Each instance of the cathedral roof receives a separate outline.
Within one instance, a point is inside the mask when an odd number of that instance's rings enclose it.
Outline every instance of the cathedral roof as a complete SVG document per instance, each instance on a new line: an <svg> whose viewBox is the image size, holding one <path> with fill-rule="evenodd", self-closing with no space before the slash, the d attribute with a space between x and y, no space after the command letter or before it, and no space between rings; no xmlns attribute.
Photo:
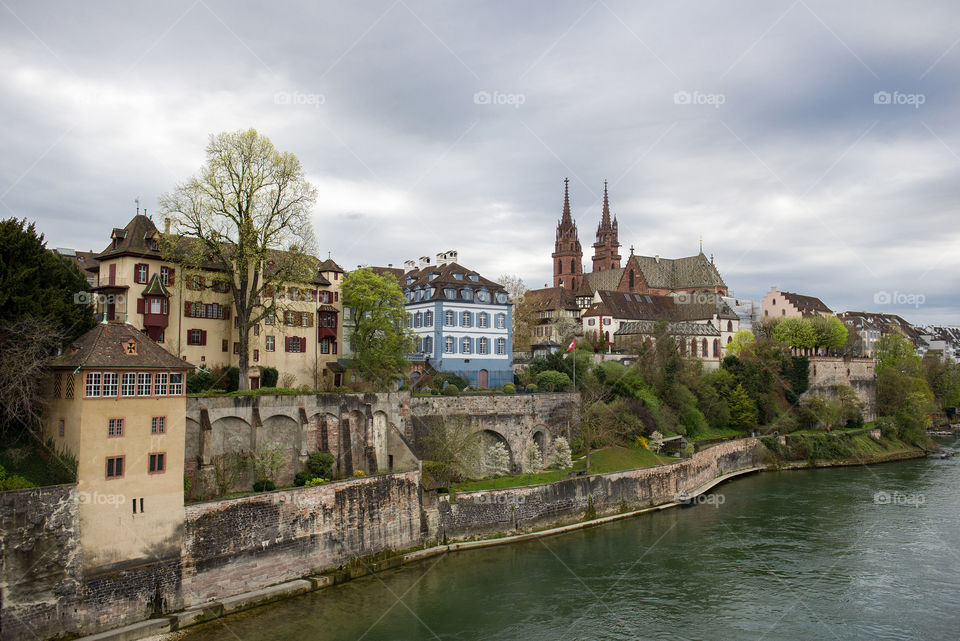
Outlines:
<svg viewBox="0 0 960 641"><path fill-rule="evenodd" d="M613 290L617 289L622 277L624 270L623 268L592 272L584 275L586 281L594 292L602 290Z"/></svg>
<svg viewBox="0 0 960 641"><path fill-rule="evenodd" d="M698 287L727 287L716 268L704 254L701 253L695 256L673 259L634 255L627 260L634 260L644 277L651 288L675 289Z"/></svg>
<svg viewBox="0 0 960 641"><path fill-rule="evenodd" d="M670 296L630 293L615 291L598 291L599 301L583 312L582 317L605 315L624 320L659 320L677 322L712 320L714 316L722 319L737 320L737 316L729 306L719 295L709 294Z"/></svg>

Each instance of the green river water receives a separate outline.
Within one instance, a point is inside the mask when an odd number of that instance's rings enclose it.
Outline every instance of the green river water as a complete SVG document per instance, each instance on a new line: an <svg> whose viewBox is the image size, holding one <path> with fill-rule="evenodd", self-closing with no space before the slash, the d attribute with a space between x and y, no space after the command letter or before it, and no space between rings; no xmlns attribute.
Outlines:
<svg viewBox="0 0 960 641"><path fill-rule="evenodd" d="M685 508L675 508L569 534L499 547L450 554L200 626L184 634L184 640L286 641L487 640L702 639L709 640L914 639L930 641L960 637L960 457L949 460L926 459L859 467L760 473L736 479L714 488L712 502Z"/></svg>

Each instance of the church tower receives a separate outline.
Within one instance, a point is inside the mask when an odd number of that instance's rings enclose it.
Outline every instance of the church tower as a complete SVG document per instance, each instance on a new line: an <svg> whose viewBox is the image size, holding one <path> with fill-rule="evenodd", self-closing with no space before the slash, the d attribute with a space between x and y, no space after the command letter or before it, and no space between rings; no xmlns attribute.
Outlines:
<svg viewBox="0 0 960 641"><path fill-rule="evenodd" d="M583 278L582 267L582 248L578 239L576 223L571 218L568 185L570 179L564 178L564 200L562 217L557 227L556 234L555 250L552 255L554 276L553 286L574 290L581 284Z"/></svg>
<svg viewBox="0 0 960 641"><path fill-rule="evenodd" d="M597 230L597 241L594 245L593 268L594 272L619 269L621 257L618 252L620 245L618 239L618 223L615 217L611 220L607 186L608 182L604 181L604 193L602 217Z"/></svg>

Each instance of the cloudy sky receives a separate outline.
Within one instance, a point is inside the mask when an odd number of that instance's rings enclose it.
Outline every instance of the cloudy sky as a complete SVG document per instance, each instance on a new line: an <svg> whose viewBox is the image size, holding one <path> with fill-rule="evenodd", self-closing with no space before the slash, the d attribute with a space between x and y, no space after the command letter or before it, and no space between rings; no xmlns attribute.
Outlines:
<svg viewBox="0 0 960 641"><path fill-rule="evenodd" d="M492 278L512 272L534 288L551 281L551 257L564 177L569 177L574 214L589 263L606 178L620 227L621 252L676 257L696 254L700 237L735 295L760 298L770 287L820 296L831 308L895 312L915 322L959 323L960 121L957 116L960 56L960 5L953 0L906 3L901 0L838 3L825 0L730 2L470 2L256 3L244 2L82 3L0 0L0 215L36 219L50 246L102 250L113 228L135 215L135 197L152 214L159 196L199 169L210 133L253 127L299 157L320 194L313 217L320 247L348 270L359 264L388 264L456 248L462 263Z"/></svg>

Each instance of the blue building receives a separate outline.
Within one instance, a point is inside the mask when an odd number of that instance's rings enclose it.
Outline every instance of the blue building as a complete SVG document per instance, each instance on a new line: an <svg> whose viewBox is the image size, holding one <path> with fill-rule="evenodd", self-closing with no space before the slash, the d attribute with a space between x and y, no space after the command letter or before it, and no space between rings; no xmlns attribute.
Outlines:
<svg viewBox="0 0 960 641"><path fill-rule="evenodd" d="M513 382L512 354L513 350L512 323L512 303L502 286L457 263L457 251L451 251L438 254L436 263L432 264L429 257L421 257L419 264L407 260L402 274L397 275L407 300L408 326L416 335L417 353L412 360L420 361L438 371L455 373L469 380L470 384L479 388L496 387Z"/></svg>

